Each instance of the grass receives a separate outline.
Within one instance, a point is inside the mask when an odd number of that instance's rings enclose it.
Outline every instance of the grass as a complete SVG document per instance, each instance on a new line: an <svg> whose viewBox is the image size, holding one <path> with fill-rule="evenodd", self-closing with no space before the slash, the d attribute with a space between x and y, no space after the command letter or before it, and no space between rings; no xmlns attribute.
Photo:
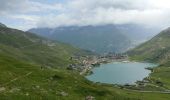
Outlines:
<svg viewBox="0 0 170 100"><path fill-rule="evenodd" d="M57 69L51 69L41 70L39 66L35 65L29 65L22 62L18 63L14 60L16 62L10 62L11 64L14 63L17 65L20 65L20 67L8 66L1 65L1 71L4 72L8 72L6 73L0 73L1 77L1 87L5 87L6 90L0 92L0 96L1 100L4 99L20 100L18 99L25 100L29 99L34 100L38 100L42 99L44 100L48 99L53 100L83 100L86 96L90 95L94 96L97 100L168 100L169 96L169 94L148 93L142 93L132 92L116 88L111 85L105 85L95 84L91 82L90 82L83 77L78 75L78 73L65 70ZM9 84L5 85L2 84L7 83L11 80L29 73L29 72L33 72L29 76L21 78ZM68 96L61 96L61 92L64 92L68 93Z"/></svg>
<svg viewBox="0 0 170 100"><path fill-rule="evenodd" d="M141 93L119 89L119 88L112 85L101 84L93 83L87 80L82 76L81 76L76 72L72 71L68 71L60 68L50 69L41 69L40 65L36 64L30 64L2 54L0 54L0 71L1 69L0 78L0 88L4 87L5 89L6 90L0 92L0 99L3 100L25 100L29 99L34 100L40 100L40 99L44 100L48 99L53 100L83 100L86 96L90 95L94 96L97 100L169 100L169 94L149 93ZM68 94L67 96L62 96L60 92L64 92ZM19 79L15 81L14 81L10 83L9 82L17 77ZM29 73L29 72L33 72L28 76L24 77L21 77ZM7 83L9 84L4 84Z"/></svg>
<svg viewBox="0 0 170 100"><path fill-rule="evenodd" d="M127 97L123 97L116 93L109 90L101 85L98 85L91 82L87 80L82 76L78 75L78 73L60 69L44 69L42 70L39 65L34 65L28 64L25 62L21 62L9 57L4 57L3 60L1 58L0 65L0 69L2 73L0 73L0 88L5 88L5 90L4 91L0 91L0 99L10 99L14 100L23 99L35 99L33 100L42 99L46 100L44 99L57 100L55 99L64 100L80 100L84 98L89 95L96 97L96 99L102 100L106 98L116 98L119 100L128 100ZM68 96L62 96L60 92L64 92L68 94ZM32 73L27 76L26 75L31 72ZM10 81L14 79L17 79L13 81Z"/></svg>

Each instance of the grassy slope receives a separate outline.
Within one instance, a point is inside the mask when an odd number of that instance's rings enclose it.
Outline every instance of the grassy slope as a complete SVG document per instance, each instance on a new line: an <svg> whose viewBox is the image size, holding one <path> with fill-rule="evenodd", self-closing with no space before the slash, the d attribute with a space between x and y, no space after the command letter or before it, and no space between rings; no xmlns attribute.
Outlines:
<svg viewBox="0 0 170 100"><path fill-rule="evenodd" d="M160 66L154 69L154 73L151 74L150 77L153 81L153 84L156 84L156 81L159 81L163 83L164 84L163 88L170 89L170 43L170 29L168 29L163 31L155 37L149 41L141 45L133 50L132 49L129 53L132 59L135 60L146 61L158 63L160 64Z"/></svg>
<svg viewBox="0 0 170 100"><path fill-rule="evenodd" d="M148 61L155 62L166 65L165 64L169 65L170 64L169 60L170 62L170 43L169 45L170 41L170 29L169 29L162 31L162 32L149 41L141 45L134 49L129 52L130 56L136 60L136 59L139 60L143 60Z"/></svg>
<svg viewBox="0 0 170 100"><path fill-rule="evenodd" d="M26 61L30 63L34 63L52 67L57 67L68 64L69 62L69 57L75 53L77 53L81 52L80 50L72 47L68 45L57 42L53 42L49 41L37 36L30 33L25 33L21 31L13 29L5 28L1 28L0 31L0 43L1 51L13 57L22 61Z"/></svg>
<svg viewBox="0 0 170 100"><path fill-rule="evenodd" d="M21 31L5 28L0 28L0 99L20 100L33 99L37 100L41 99L48 100L46 99L53 100L51 99L58 100L84 100L85 96L90 95L94 96L98 100L168 100L169 95L165 94L149 93L141 93L131 92L112 87L113 86L105 85L95 84L88 81L83 77L78 74L78 73L61 69L62 67L66 67L69 62L68 58L76 52L82 52L77 49L71 47L67 45L59 43L55 43L55 46L50 46L45 43L39 41L45 40L34 35L29 33L25 33ZM53 67L54 68L49 68L41 69L42 64ZM68 96L61 96L61 92L68 93Z"/></svg>
<svg viewBox="0 0 170 100"><path fill-rule="evenodd" d="M51 42L30 33L26 33L18 30L2 27L0 29L0 72L1 70L0 77L0 99L37 99L42 99L40 98L47 99L63 99L68 100L84 98L88 95L92 95L98 98L104 99L105 98L111 98L126 99L126 97L122 97L116 93L108 91L108 90L101 86L95 85L82 77L75 72L70 72L64 69L70 62L69 59L73 54L78 53L83 54L81 53L86 53L72 47L68 45L56 42ZM68 93L68 96L65 97L60 94L62 92ZM49 67L51 68L47 68L41 69L41 66Z"/></svg>
<svg viewBox="0 0 170 100"><path fill-rule="evenodd" d="M81 76L80 76L76 73L70 72L65 70L55 69L49 69L41 70L39 66L40 65L31 65L24 62L21 62L2 54L0 54L1 55L0 66L1 73L0 74L0 80L1 88L4 87L5 89L4 91L0 91L0 98L1 100L5 99L16 100L31 100L41 100L39 99L48 100L46 99L53 100L84 100L85 96L90 95L94 96L98 100L168 100L170 99L168 94L148 93L141 93L131 92L111 87L113 86L105 85L100 85L94 84L88 81ZM67 96L62 96L59 94L63 91L69 95ZM25 76L29 73L31 73L27 76Z"/></svg>

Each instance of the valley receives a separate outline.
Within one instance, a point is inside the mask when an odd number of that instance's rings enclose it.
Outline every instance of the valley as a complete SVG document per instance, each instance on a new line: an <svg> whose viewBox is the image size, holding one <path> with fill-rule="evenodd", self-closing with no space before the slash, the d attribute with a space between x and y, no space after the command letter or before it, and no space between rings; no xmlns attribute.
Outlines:
<svg viewBox="0 0 170 100"><path fill-rule="evenodd" d="M0 100L170 100L170 17L170 0L0 0Z"/></svg>
<svg viewBox="0 0 170 100"><path fill-rule="evenodd" d="M142 82L139 82L140 86L124 85L119 85L99 83L92 82L88 80L82 75L80 75L81 72L67 68L72 64L85 64L85 66L96 66L102 63L106 63L116 61L125 61L129 59L138 60L130 54L126 53L130 56L128 56L125 54L110 54L106 56L97 56L94 53L76 48L73 47L67 44L49 40L42 37L37 36L31 33L25 32L19 30L13 29L7 27L1 26L0 29L0 71L1 69L0 78L0 99L11 99L15 100L22 99L26 100L28 99L35 100L39 99L62 100L74 100L85 99L90 97L99 100L107 99L110 100L114 99L121 100L169 100L169 92L164 90L165 89L169 90L169 67L167 67L162 64L160 66L153 69L149 79L149 83L145 86L142 85ZM76 67L70 66L74 68Z"/></svg>

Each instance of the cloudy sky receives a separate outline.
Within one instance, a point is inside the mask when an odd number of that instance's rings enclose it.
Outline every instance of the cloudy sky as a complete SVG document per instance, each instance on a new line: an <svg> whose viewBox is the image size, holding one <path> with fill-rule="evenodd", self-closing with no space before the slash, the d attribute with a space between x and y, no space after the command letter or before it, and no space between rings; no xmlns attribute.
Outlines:
<svg viewBox="0 0 170 100"><path fill-rule="evenodd" d="M170 0L0 0L0 22L1 22L11 27L26 30L30 28L37 27L52 27L65 26L76 25L80 26L89 25L93 25L116 24L137 24L144 25L148 27L159 27L163 28L168 27L170 26Z"/></svg>

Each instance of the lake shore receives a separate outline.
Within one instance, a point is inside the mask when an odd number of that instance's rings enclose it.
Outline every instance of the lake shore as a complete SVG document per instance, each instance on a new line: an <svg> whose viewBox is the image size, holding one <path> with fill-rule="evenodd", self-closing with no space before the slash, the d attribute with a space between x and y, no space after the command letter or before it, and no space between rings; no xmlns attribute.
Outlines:
<svg viewBox="0 0 170 100"><path fill-rule="evenodd" d="M145 70L151 71L146 75L146 76L139 80L137 78L136 82L135 80L133 84L131 83L118 84L116 83L99 82L95 81L95 82L103 84L113 84L113 86L117 86L122 89L124 88L134 90L140 90L138 91L143 90L147 90L145 91L149 90L153 90L158 91L156 90L164 91L164 89L162 89L159 87L155 85L152 85L152 81L150 79L150 74L153 73L154 73L154 71L149 69L152 69L150 68L155 69L151 67L156 67L159 65L155 64L149 63L147 64L151 64L150 67L146 66L142 69ZM125 64L126 63L134 63L136 64L140 62L124 60L118 61L116 60L108 63L102 63L101 62L100 67L104 67L101 65L105 64L114 63L116 64L116 62ZM92 70L95 68L99 68L95 66L96 67L92 67L87 74L84 74L87 76L92 75L96 72L92 72ZM147 63L145 62L141 62L142 63ZM159 84L161 84L160 82Z"/></svg>
<svg viewBox="0 0 170 100"><path fill-rule="evenodd" d="M114 62L113 62L105 64L101 64L100 67L95 67L92 69L90 69L94 72L90 74L92 75L87 75L87 77L92 77L89 79L94 79L96 83L97 82L101 82L111 84L123 84L121 85L129 84L133 84L133 85L137 82L135 81L141 80L141 81L150 74L150 71L145 69L146 68L149 66L151 67L153 66L154 68L153 64L147 63L134 62L124 61L116 61ZM108 80L109 79L111 80Z"/></svg>

